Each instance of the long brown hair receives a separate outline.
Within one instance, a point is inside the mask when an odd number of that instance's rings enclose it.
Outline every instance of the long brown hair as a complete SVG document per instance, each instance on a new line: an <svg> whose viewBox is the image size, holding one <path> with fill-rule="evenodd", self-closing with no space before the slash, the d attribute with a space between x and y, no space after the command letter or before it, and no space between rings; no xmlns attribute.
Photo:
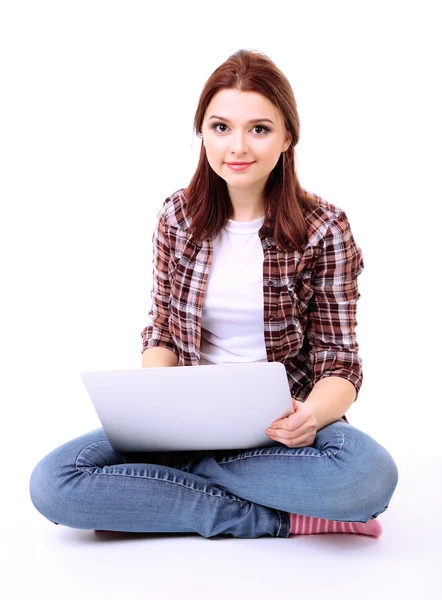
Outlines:
<svg viewBox="0 0 442 600"><path fill-rule="evenodd" d="M269 228L278 246L283 250L302 249L307 240L307 228L303 211L309 206L316 204L316 200L301 187L297 177L295 165L295 147L299 140L300 126L296 103L291 85L285 76L268 57L255 51L239 50L218 67L206 82L200 97L194 120L194 129L198 136L202 136L202 125L207 108L214 95L222 89L234 89L257 92L263 95L279 109L286 129L292 141L286 152L282 152L276 165L270 174L264 189L264 198L266 213L264 225ZM197 168L189 185L185 191L188 212L192 219L191 231L194 239L198 241L216 235L233 213L226 182L212 170L208 162L204 145L202 144Z"/></svg>

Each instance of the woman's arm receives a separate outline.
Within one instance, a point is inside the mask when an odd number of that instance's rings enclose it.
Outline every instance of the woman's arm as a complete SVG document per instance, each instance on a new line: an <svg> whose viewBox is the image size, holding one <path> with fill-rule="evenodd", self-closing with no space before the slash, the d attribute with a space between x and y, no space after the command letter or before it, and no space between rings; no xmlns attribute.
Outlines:
<svg viewBox="0 0 442 600"><path fill-rule="evenodd" d="M309 318L307 334L311 347L310 356L313 368L313 387L304 403L294 400L294 413L285 418L274 422L267 432L270 438L291 447L301 447L311 445L314 441L317 431L329 424L343 417L356 398L362 382L362 363L358 353L358 344L356 338L356 305L359 297L357 279L363 268L362 252L354 241L345 213L341 212L331 224L324 241L323 252L317 263L312 282L313 293L309 303Z"/></svg>
<svg viewBox="0 0 442 600"><path fill-rule="evenodd" d="M352 383L345 378L331 376L320 380L316 383L307 399L303 402L293 399L294 412L287 417L276 421L266 430L266 434L273 440L292 448L310 446L314 443L317 432L327 425L340 419L353 402L356 396L356 390Z"/></svg>
<svg viewBox="0 0 442 600"><path fill-rule="evenodd" d="M362 252L355 242L347 217L343 211L339 211L331 222L324 238L322 252L313 272L312 283L312 296L309 301L308 312L308 322L306 334L311 348L310 353L313 369L313 389L323 380L331 377L345 379L355 388L355 400L362 384L362 362L358 352L359 348L356 337L357 315L357 303L359 296L357 279L364 267ZM335 382L332 384L322 383L318 389L322 390L324 385L339 385ZM352 392L348 391L344 395L343 404L348 396ZM351 387L345 386L345 389L353 391Z"/></svg>
<svg viewBox="0 0 442 600"><path fill-rule="evenodd" d="M343 417L354 401L356 397L356 390L353 384L349 380L339 377L330 376L319 380L315 385L304 403L310 410L315 418L317 425L317 431L329 424Z"/></svg>
<svg viewBox="0 0 442 600"><path fill-rule="evenodd" d="M177 356L174 352L163 347L158 346L156 347L147 348L142 355L142 368L161 367L170 367L177 366L178 362Z"/></svg>
<svg viewBox="0 0 442 600"><path fill-rule="evenodd" d="M167 352L160 352L163 350L171 352L178 360L178 351L169 330L169 316L170 294L171 288L169 278L169 264L171 253L165 216L167 208L165 203L158 215L152 239L153 245L153 276L151 297L152 301L149 316L150 322L141 333L142 341L143 366L162 366L165 360L169 367L172 359ZM147 350L156 350L148 353Z"/></svg>

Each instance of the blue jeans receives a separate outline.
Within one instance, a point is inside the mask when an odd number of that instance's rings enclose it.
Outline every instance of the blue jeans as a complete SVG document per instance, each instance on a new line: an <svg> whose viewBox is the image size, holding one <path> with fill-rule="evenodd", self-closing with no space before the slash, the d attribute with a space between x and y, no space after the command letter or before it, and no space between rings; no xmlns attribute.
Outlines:
<svg viewBox="0 0 442 600"><path fill-rule="evenodd" d="M386 510L397 484L398 476L396 464L388 452L372 438L343 420L338 420L318 432L313 446L293 449L278 443L269 447L247 450L172 452L167 454L166 464L158 464L161 455L154 453L124 455L114 452L101 428L75 439L54 450L39 462L32 473L30 485L31 498L38 511L51 521L75 528L132 532L192 532L207 537L222 535L244 538L267 536L288 537L290 529L289 512L340 521L366 522Z"/></svg>

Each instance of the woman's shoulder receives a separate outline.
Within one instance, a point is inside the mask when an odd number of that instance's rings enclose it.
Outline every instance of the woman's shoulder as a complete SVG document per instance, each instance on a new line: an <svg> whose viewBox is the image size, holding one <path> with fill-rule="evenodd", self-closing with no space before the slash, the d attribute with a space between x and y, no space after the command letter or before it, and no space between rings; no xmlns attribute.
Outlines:
<svg viewBox="0 0 442 600"><path fill-rule="evenodd" d="M177 227L181 229L188 230L191 223L191 220L187 212L185 189L181 188L170 195L170 196L166 198L158 214L158 219L164 219L168 226Z"/></svg>
<svg viewBox="0 0 442 600"><path fill-rule="evenodd" d="M309 240L308 245L317 245L329 233L331 229L338 229L342 231L349 227L348 219L343 209L328 201L316 194L304 190L309 199L304 210L304 215L307 226Z"/></svg>

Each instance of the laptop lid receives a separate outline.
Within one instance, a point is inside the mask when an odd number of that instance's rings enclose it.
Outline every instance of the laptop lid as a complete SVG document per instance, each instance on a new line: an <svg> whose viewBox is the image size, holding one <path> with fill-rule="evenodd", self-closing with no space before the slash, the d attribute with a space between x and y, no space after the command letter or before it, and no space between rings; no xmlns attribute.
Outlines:
<svg viewBox="0 0 442 600"><path fill-rule="evenodd" d="M284 417L293 412L290 390L284 365L276 362L208 365L83 372L82 378L107 436L114 449L121 452L134 452L257 448L276 444L265 434L265 430L274 420Z"/></svg>

